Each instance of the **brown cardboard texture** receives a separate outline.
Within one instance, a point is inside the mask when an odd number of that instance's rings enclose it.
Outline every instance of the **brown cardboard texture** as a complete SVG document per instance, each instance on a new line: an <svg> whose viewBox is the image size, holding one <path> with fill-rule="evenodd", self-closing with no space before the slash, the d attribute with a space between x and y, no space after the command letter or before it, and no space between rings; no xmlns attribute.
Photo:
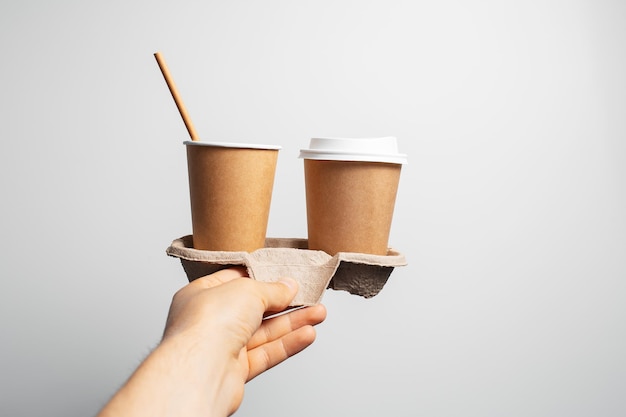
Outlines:
<svg viewBox="0 0 626 417"><path fill-rule="evenodd" d="M318 250L308 250L308 239L286 238L268 238L265 242L265 247L251 252L205 251L192 248L192 237L188 235L173 241L166 251L167 255L179 258L189 281L193 280L231 266L245 266L251 278L261 281L270 282L282 277L290 277L299 282L299 291L289 307L314 305L321 302L325 289L344 290L355 295L370 298L378 294L386 283L394 268L407 265L404 255L390 248L385 256L357 253L340 252L333 256Z"/></svg>
<svg viewBox="0 0 626 417"><path fill-rule="evenodd" d="M402 164L374 162L316 160L304 159L306 193L308 240L310 248L324 251L332 255L342 252L366 253L386 256L388 248L388 242Z"/></svg>
<svg viewBox="0 0 626 417"><path fill-rule="evenodd" d="M250 252L263 247L265 241L278 154L277 149L257 149L194 145L187 146L187 152L193 235L193 246L198 249L218 251L246 251Z"/></svg>

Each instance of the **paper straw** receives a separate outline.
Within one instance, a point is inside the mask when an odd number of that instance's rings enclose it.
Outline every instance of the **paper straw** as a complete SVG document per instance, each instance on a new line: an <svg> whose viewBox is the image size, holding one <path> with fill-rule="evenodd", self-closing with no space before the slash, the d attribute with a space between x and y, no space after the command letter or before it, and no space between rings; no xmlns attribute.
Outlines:
<svg viewBox="0 0 626 417"><path fill-rule="evenodd" d="M168 87L190 136L193 142L200 140L197 134L178 91L165 62L160 52L156 52L154 55Z"/></svg>

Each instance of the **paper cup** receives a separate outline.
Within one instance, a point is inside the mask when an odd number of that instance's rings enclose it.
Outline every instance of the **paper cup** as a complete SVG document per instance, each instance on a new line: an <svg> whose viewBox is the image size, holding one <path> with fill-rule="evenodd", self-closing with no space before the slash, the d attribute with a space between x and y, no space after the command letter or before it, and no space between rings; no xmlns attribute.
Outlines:
<svg viewBox="0 0 626 417"><path fill-rule="evenodd" d="M187 141L186 145L194 248L211 251L242 251L251 252L264 246L267 228L279 146L235 143Z"/></svg>
<svg viewBox="0 0 626 417"><path fill-rule="evenodd" d="M314 250L322 250L333 256L339 252L351 252L381 255L387 255L389 237L402 165L407 162L406 155L398 153L396 137L385 137L383 138L351 139L341 138L314 138L310 140L309 148L300 151L300 156L304 161L308 239L308 248Z"/></svg>

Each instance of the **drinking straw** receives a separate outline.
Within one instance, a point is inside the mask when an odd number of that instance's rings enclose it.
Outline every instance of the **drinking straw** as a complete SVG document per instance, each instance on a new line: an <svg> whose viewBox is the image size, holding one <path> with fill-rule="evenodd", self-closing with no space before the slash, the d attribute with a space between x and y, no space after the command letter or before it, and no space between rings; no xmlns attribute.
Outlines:
<svg viewBox="0 0 626 417"><path fill-rule="evenodd" d="M161 53L157 51L154 55L168 87L190 136L193 141L198 141L199 139L197 134L177 89L172 77Z"/></svg>

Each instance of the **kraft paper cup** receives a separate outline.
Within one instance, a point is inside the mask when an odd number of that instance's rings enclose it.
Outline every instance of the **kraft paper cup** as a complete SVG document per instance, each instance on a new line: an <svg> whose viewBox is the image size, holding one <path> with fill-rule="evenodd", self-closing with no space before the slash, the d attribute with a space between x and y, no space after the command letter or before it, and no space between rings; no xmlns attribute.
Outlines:
<svg viewBox="0 0 626 417"><path fill-rule="evenodd" d="M251 252L264 246L265 241L278 154L280 146L237 143L186 141L186 145L194 248L211 251L240 251Z"/></svg>
<svg viewBox="0 0 626 417"><path fill-rule="evenodd" d="M397 140L393 137L352 139L342 138L314 138L310 140L309 148L300 150L300 156L304 161L308 240L308 248L314 250L321 250L333 256L339 252L351 252L381 255L387 255L389 237L402 165L408 162L406 155L398 153Z"/></svg>

